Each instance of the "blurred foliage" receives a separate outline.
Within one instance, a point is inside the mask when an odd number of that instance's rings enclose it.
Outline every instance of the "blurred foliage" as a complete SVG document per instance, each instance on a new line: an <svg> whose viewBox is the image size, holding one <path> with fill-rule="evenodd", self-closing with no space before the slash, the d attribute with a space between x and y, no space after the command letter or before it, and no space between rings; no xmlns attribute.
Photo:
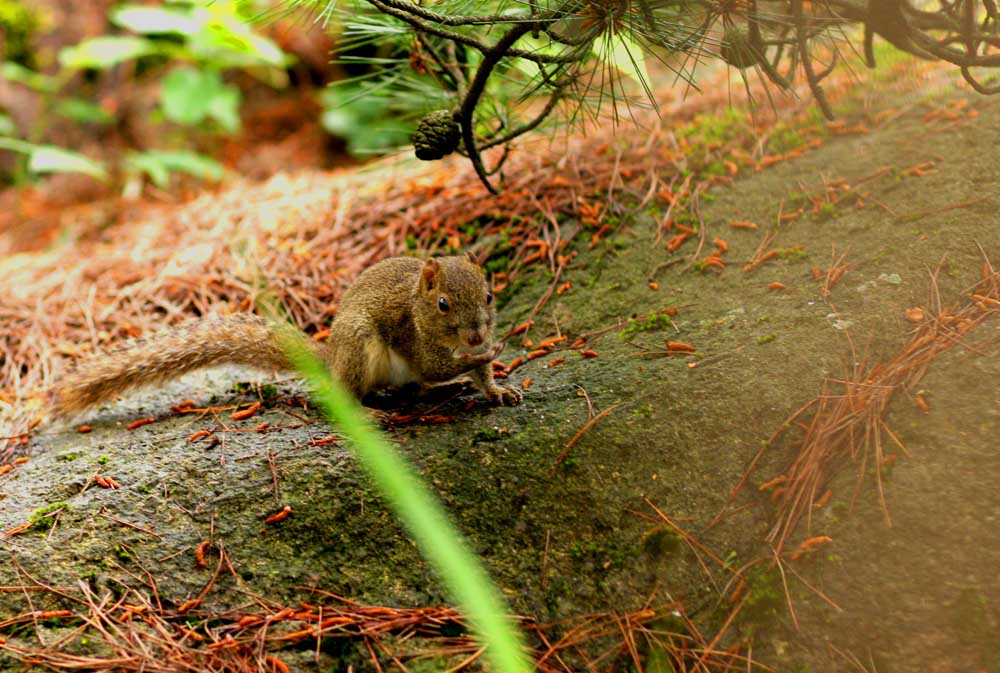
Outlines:
<svg viewBox="0 0 1000 673"><path fill-rule="evenodd" d="M34 65L34 57L31 47L31 37L39 28L39 18L36 13L17 0L0 0L0 46L2 46L2 57L5 62L13 62L29 67Z"/></svg>
<svg viewBox="0 0 1000 673"><path fill-rule="evenodd" d="M27 161L27 170L38 175L47 173L66 172L77 172L86 174L99 179L104 179L108 176L105 167L100 163L92 160L81 154L50 145L32 143L14 138L0 136L0 149L20 153Z"/></svg>
<svg viewBox="0 0 1000 673"><path fill-rule="evenodd" d="M183 173L206 180L220 180L224 174L224 168L215 161L203 155L193 152L180 150L176 151L167 151L150 150L142 152L130 152L126 155L125 164L128 171L148 176L155 186L165 189L169 184L170 174L176 172Z"/></svg>
<svg viewBox="0 0 1000 673"><path fill-rule="evenodd" d="M12 177L17 183L47 172L82 172L101 179L108 178L108 167L73 151L38 142L57 117L86 125L108 126L116 121L115 112L77 94L82 84L100 73L115 73L128 64L132 78L160 80L157 117L186 129L181 135L185 144L196 133L236 134L241 128L240 112L243 95L238 87L225 81L226 72L238 69L271 86L282 87L288 83L285 68L293 61L275 42L255 32L248 21L253 10L251 3L234 0L215 0L208 3L173 1L161 7L132 4L118 5L107 17L113 26L131 33L92 37L58 51L58 70L51 75L27 67L31 59L7 60L0 69L2 78L27 87L43 97L43 113L25 137L19 137L11 116L0 113L0 148L23 155ZM180 172L215 181L223 176L223 167L209 157L186 151L151 150L129 153L117 167L127 179L146 175L156 186L167 187L171 173ZM0 20L18 13L5 7L22 7L18 2L0 0ZM37 28L37 18L21 22Z"/></svg>
<svg viewBox="0 0 1000 673"><path fill-rule="evenodd" d="M379 91L370 91L354 82L326 88L321 94L320 100L324 108L320 118L321 125L330 134L344 138L349 152L356 155L380 153L408 144L414 129L414 120L405 116L394 104L392 97L378 95Z"/></svg>
<svg viewBox="0 0 1000 673"><path fill-rule="evenodd" d="M38 149L59 142L45 133L57 119L111 130L121 119L115 106L93 101L84 93L96 80L127 86L155 84L156 108L149 121L165 124L166 152L193 140L239 134L247 80L285 88L293 59L259 30L260 22L289 15L324 26L337 44L333 60L345 76L320 95L320 125L330 133L344 138L350 153L384 152L413 142L418 157L431 160L456 152L468 157L486 188L498 192L510 143L529 130L609 117L613 123L632 117L636 107L656 108L651 71L694 86L695 70L706 63L718 63L738 71L747 85L753 72L768 85L787 90L803 79L825 117L833 118L822 84L843 58L840 52L853 40L870 68L881 53L876 37L905 53L954 63L970 86L983 93L1000 93L991 69L1000 66L1000 16L994 0L532 0L437 0L433 3L411 0L164 0L159 5L124 2L107 13L107 32L61 49L52 69L35 64L30 43L42 22L26 0L0 0L0 28L4 35L2 77L34 91L45 101L30 130L18 133L18 116L0 109L0 138L6 139L3 149L22 155L12 174L14 181L30 180L40 167L48 171L87 169L89 175L107 174L107 167L84 162L67 148L59 157ZM192 175L215 176L170 153L140 161L133 154L113 168L163 182L163 175L189 168Z"/></svg>

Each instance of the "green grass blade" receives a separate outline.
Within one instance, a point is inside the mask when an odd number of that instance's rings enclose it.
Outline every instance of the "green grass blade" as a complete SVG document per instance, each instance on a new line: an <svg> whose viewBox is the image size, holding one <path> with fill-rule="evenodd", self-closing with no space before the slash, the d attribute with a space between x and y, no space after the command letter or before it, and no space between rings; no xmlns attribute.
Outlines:
<svg viewBox="0 0 1000 673"><path fill-rule="evenodd" d="M327 416L349 440L354 456L369 474L417 543L422 553L431 563L485 645L485 659L497 673L526 673L531 670L521 638L508 613L506 602L460 534L451 524L442 506L405 460L369 421L360 404L333 379L325 366L295 338L289 338L286 347L292 360L315 392L316 399Z"/></svg>

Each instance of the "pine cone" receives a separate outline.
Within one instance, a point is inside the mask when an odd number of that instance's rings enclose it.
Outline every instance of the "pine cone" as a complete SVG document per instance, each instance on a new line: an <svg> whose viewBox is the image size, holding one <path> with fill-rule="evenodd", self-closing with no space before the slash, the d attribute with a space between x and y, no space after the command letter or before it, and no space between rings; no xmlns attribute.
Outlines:
<svg viewBox="0 0 1000 673"><path fill-rule="evenodd" d="M461 137L460 128L452 113L447 110L436 110L425 115L419 123L412 139L416 155L418 159L430 161L440 159L456 150Z"/></svg>
<svg viewBox="0 0 1000 673"><path fill-rule="evenodd" d="M748 30L740 26L732 26L725 29L720 50L720 56L728 64L740 69L744 69L759 64L763 58L763 45L755 43L751 38Z"/></svg>

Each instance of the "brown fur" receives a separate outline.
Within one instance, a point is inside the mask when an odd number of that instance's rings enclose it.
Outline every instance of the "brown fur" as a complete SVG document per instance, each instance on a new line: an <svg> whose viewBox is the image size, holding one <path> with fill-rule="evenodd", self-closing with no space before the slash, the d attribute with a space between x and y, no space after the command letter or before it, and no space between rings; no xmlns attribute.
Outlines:
<svg viewBox="0 0 1000 673"><path fill-rule="evenodd" d="M522 397L517 390L495 385L490 363L500 349L492 344L495 308L487 299L489 289L482 270L467 257L447 257L423 261L412 258L389 258L360 273L355 284L343 297L327 343L321 345L305 338L300 339L330 367L333 374L359 398L373 389L413 382L427 384L450 380L467 372L490 401L516 404ZM194 319L166 331L128 343L110 353L84 361L50 392L50 412L54 418L69 418L129 390L168 381L195 370L227 363L274 371L293 369L281 346L282 328L254 315L235 314ZM448 312L440 310L441 297L447 302Z"/></svg>

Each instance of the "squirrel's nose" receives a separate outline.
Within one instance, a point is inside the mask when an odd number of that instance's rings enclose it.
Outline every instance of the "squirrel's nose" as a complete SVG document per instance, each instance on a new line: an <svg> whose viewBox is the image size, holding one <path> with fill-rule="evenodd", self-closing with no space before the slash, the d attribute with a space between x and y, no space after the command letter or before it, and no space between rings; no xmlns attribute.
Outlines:
<svg viewBox="0 0 1000 673"><path fill-rule="evenodd" d="M465 334L465 340L469 346L477 346L483 343L484 339L483 335L481 331L477 329L478 330L471 330Z"/></svg>

